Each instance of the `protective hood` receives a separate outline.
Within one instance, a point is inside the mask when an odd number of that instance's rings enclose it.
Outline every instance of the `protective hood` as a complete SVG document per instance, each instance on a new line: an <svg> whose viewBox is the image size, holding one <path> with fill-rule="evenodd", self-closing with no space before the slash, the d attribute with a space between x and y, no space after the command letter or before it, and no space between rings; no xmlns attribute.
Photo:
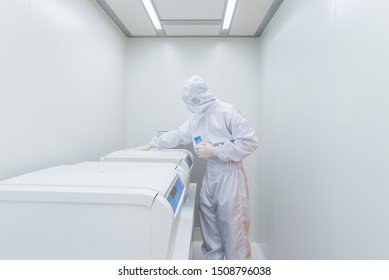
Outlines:
<svg viewBox="0 0 389 280"><path fill-rule="evenodd" d="M190 111L196 114L200 114L204 112L212 103L217 98L213 94L208 91L208 87L201 77L197 76L193 76L187 80L184 84L183 89L181 93L181 96L184 102Z"/></svg>

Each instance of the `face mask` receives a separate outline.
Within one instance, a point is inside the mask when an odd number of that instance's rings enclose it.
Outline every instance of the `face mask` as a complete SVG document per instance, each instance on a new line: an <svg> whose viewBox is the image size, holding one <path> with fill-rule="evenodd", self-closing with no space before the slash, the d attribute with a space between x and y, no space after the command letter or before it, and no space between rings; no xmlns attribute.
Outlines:
<svg viewBox="0 0 389 280"><path fill-rule="evenodd" d="M207 103L195 106L196 105L193 105L187 104L187 108L193 113L196 114L200 114L204 113L207 109L209 107L212 105L212 102L207 102Z"/></svg>
<svg viewBox="0 0 389 280"><path fill-rule="evenodd" d="M201 108L198 106L187 105L188 110L193 113L196 114L200 114L201 112Z"/></svg>

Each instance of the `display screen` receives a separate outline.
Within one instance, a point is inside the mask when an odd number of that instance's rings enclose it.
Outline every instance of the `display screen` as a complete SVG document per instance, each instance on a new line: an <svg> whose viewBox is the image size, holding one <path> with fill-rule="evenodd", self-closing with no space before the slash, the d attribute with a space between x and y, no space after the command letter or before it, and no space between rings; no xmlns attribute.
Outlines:
<svg viewBox="0 0 389 280"><path fill-rule="evenodd" d="M175 195L176 195L177 191L176 187L173 187L169 195L170 196L174 199Z"/></svg>
<svg viewBox="0 0 389 280"><path fill-rule="evenodd" d="M175 214L179 203L184 190L184 185L179 177L178 176L175 182L169 191L167 197L167 199L172 207L172 208Z"/></svg>

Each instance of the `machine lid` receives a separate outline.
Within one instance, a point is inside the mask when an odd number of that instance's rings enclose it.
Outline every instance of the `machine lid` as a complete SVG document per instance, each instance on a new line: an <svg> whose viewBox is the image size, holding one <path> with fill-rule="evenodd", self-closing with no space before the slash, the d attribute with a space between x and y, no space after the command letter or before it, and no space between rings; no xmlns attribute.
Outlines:
<svg viewBox="0 0 389 280"><path fill-rule="evenodd" d="M0 201L27 202L45 202L68 203L85 203L122 204L139 205L148 207L152 207L155 197L159 194L155 191L147 189L138 189L134 188L130 189L106 187L75 187L32 185L0 185Z"/></svg>
<svg viewBox="0 0 389 280"><path fill-rule="evenodd" d="M189 170L191 170L193 163L193 156L188 150L182 149L165 149L161 150L138 151L130 150L120 150L109 154L101 158L101 161L115 161L117 160L129 162L135 161L160 162L170 162L178 164L176 165L181 165L181 162L184 162Z"/></svg>
<svg viewBox="0 0 389 280"><path fill-rule="evenodd" d="M181 158L185 157L188 153L188 151L184 149L162 149L160 150L156 149L152 149L147 151L125 150L121 150L107 154L110 155L132 155L136 156L137 155L142 157L146 157L150 156L154 158L154 157L158 156L165 157L174 157Z"/></svg>
<svg viewBox="0 0 389 280"><path fill-rule="evenodd" d="M177 164L180 160L181 160L186 158L189 152L187 150L181 149L162 149L164 150L159 150L139 151L125 150L121 150L114 152L110 153L104 157L120 157L138 159L168 159L175 160Z"/></svg>
<svg viewBox="0 0 389 280"><path fill-rule="evenodd" d="M95 187L137 189L147 189L152 190L164 196L177 176L176 164L172 163L133 162L83 162L75 165L63 165L41 170L16 177L0 182L0 186L3 185L55 186L78 187Z"/></svg>

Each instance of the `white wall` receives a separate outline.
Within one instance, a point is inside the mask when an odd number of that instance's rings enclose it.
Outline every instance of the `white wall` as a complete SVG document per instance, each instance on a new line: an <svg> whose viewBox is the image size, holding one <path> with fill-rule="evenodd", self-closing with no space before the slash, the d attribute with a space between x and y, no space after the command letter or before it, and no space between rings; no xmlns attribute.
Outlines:
<svg viewBox="0 0 389 280"><path fill-rule="evenodd" d="M389 207L388 200L389 132L386 127L389 122L389 83L387 77L389 64L387 28L389 21L385 11L389 9L388 1L336 0L289 0L284 1L265 33L258 41L260 90L260 115L258 124L261 146L258 166L260 174L259 183L263 192L259 198L259 204L263 205L263 225L259 229L260 240L268 258L284 259L389 259L389 225L385 222Z"/></svg>
<svg viewBox="0 0 389 280"><path fill-rule="evenodd" d="M381 0L364 1L336 0L336 73L335 116L337 121L334 130L336 136L335 141L335 155L336 205L335 226L336 230L335 249L336 257L347 258L389 259L389 223L386 222L389 211L389 178L388 174L389 160L389 81L388 77L389 69L389 40L388 33L389 19L387 15L389 8L389 2Z"/></svg>
<svg viewBox="0 0 389 280"><path fill-rule="evenodd" d="M0 134L0 180L27 172L54 165L78 162L84 160L95 160L105 153L124 147L124 106L126 39L113 25L92 0L25 0L23 1L4 1L0 13L0 33L2 37L0 47Z"/></svg>
<svg viewBox="0 0 389 280"><path fill-rule="evenodd" d="M132 147L146 143L160 131L167 131L176 128L189 118L190 114L180 97L180 93L184 82L191 76L197 74L203 77L212 92L222 100L235 105L244 113L250 122L254 125L256 118L257 106L255 100L257 91L256 72L256 41L251 39L134 39L128 39L127 112L127 145ZM250 156L245 161L246 169L249 178L250 194L254 199L256 190L254 156ZM251 208L252 218L252 229L256 228L257 218L255 201L252 200ZM256 240L255 234L252 230L252 240ZM200 165L198 158L195 164Z"/></svg>

